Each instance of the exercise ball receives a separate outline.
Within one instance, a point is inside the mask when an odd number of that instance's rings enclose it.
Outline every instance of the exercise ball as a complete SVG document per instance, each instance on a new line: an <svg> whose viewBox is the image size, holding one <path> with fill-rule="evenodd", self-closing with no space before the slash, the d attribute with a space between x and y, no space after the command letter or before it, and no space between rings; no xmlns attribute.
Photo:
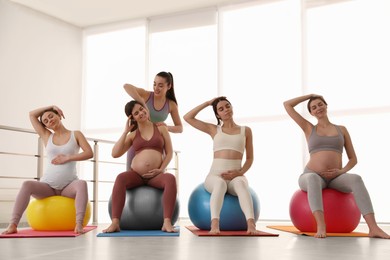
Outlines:
<svg viewBox="0 0 390 260"><path fill-rule="evenodd" d="M26 211L27 219L29 225L32 229L40 231L59 231L74 230L76 223L76 216L75 201L74 199L62 196L52 196L42 199L35 199L31 201L28 206ZM84 228L88 223L91 216L91 206L89 202L87 204L86 211L83 222Z"/></svg>
<svg viewBox="0 0 390 260"><path fill-rule="evenodd" d="M190 219L193 224L198 228L202 230L211 230L211 223L210 200L211 194L205 189L203 184L199 184L194 190L191 194L189 199L188 210ZM226 193L224 199L223 205L220 214L220 230L247 230L247 222L244 213L243 213L239 204L238 197L230 194ZM254 190L250 187L250 191L253 202L255 222L258 220L260 211L260 206L258 198Z"/></svg>
<svg viewBox="0 0 390 260"><path fill-rule="evenodd" d="M329 233L350 233L357 227L360 221L361 215L360 211L356 204L354 197L352 193L345 193L332 189L327 188L322 191L324 215L326 226L326 231ZM307 192L298 189L293 195L290 202L289 210L291 221L296 228L302 232L317 232L317 227L316 223L308 202Z"/></svg>
<svg viewBox="0 0 390 260"><path fill-rule="evenodd" d="M163 190L144 185L136 188L126 190L126 198L122 214L120 220L120 228L123 230L160 230L163 225L164 216L163 213L163 204L162 200L163 196ZM172 226L177 221L179 213L179 202L177 198L174 211L172 218ZM112 197L110 197L108 207L110 218L112 218L112 214L111 210L112 206Z"/></svg>

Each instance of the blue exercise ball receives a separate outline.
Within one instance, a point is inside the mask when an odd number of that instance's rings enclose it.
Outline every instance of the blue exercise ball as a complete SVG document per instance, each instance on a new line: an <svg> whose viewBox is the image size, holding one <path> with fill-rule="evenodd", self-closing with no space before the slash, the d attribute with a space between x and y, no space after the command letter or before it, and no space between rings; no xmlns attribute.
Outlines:
<svg viewBox="0 0 390 260"><path fill-rule="evenodd" d="M190 219L193 224L198 228L202 230L211 230L211 224L210 201L211 194L204 188L203 184L199 184L191 194L189 199L188 210ZM244 213L243 213L239 204L238 197L227 193L225 195L223 204L220 215L220 230L247 230L247 222ZM255 222L259 217L260 209L260 205L258 197L253 189L249 188L253 202Z"/></svg>
<svg viewBox="0 0 390 260"><path fill-rule="evenodd" d="M120 221L120 228L123 230L158 230L162 228L164 218L163 213L163 205L162 201L163 195L163 190L144 185L133 189L126 190L126 199ZM173 215L171 220L173 225L176 223L179 213L179 202L177 198ZM112 204L112 197L110 197L108 207L110 218L112 218L111 212Z"/></svg>

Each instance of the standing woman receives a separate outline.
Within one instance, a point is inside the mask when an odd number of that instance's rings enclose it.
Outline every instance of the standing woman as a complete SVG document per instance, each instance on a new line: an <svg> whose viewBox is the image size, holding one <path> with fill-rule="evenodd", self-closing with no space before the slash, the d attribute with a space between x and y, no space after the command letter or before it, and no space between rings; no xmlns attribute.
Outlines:
<svg viewBox="0 0 390 260"><path fill-rule="evenodd" d="M331 124L327 114L327 104L323 97L318 95L310 94L291 99L284 102L284 106L289 116L300 126L304 133L308 144L310 158L303 172L299 178L299 185L302 190L307 191L308 195L309 204L317 224L317 231L314 237L321 238L326 238L326 224L324 218L322 195L322 189L327 188L331 188L345 193L352 192L359 208L369 228L369 237L390 238L390 236L379 227L375 219L373 207L367 190L361 177L356 174L348 173L357 163L357 159L351 138L345 126ZM307 107L311 115L317 119L317 124L314 125L300 115L294 108L297 105L308 100ZM344 147L349 160L344 166L342 162L342 155Z"/></svg>
<svg viewBox="0 0 390 260"><path fill-rule="evenodd" d="M155 77L153 87L153 91L148 91L142 88L136 87L130 84L125 84L124 87L125 91L135 100L141 103L145 107L149 110L150 120L158 125L163 125L167 126L169 132L174 133L182 133L183 128L178 109L178 106L174 90L174 83L172 74L169 72L163 72L158 73ZM174 124L175 125L166 125L164 122L170 114Z"/></svg>
<svg viewBox="0 0 390 260"><path fill-rule="evenodd" d="M233 108L230 102L224 97L218 97L210 100L199 105L187 113L184 117L185 121L195 128L210 135L213 140L214 159L209 173L206 178L204 185L205 189L211 193L210 203L211 217L211 234L220 234L219 220L225 194L227 192L238 197L239 203L247 221L247 234L257 234L252 198L250 192L247 179L244 175L249 169L253 162L253 152L252 133L250 128L246 126L240 126L235 123L233 119ZM217 120L217 124L213 124L202 121L196 118L197 114L208 106L212 106ZM246 156L243 166L242 162L244 151ZM222 126L220 125L222 120Z"/></svg>
<svg viewBox="0 0 390 260"><path fill-rule="evenodd" d="M126 190L146 185L163 190L163 212L164 218L161 230L167 232L175 232L174 228L171 222L175 207L177 192L175 175L164 173L173 155L172 145L169 133L165 126L158 126L149 120L149 114L147 109L139 102L133 100L126 104L125 109L126 115L128 116L123 134L115 144L112 151L112 157L118 158L128 151L130 147L134 147L135 155L130 165L130 169L118 175L115 181L112 193L112 206L111 210L112 222L103 232L107 233L120 232L120 220L125 202L126 198Z"/></svg>
<svg viewBox="0 0 390 260"><path fill-rule="evenodd" d="M47 166L44 176L38 181L25 181L22 186L17 196L10 224L3 234L8 234L17 233L17 226L23 214L29 203L31 195L37 199L42 199L51 196L59 195L75 199L76 214L75 233L84 233L82 224L84 219L88 198L87 183L83 180L79 180L77 176L76 166L76 162L89 159L93 157L92 149L83 134L79 131L69 131L62 123L61 118L64 117L63 112L57 106L50 106L41 108L31 111L29 115L32 126L41 138L47 151ZM78 152L81 147L82 152Z"/></svg>

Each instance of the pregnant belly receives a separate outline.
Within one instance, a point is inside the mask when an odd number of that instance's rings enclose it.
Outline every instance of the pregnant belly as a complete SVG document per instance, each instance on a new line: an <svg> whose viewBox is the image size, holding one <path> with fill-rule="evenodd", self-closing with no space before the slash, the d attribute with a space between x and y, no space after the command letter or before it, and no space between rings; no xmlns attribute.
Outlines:
<svg viewBox="0 0 390 260"><path fill-rule="evenodd" d="M142 150L141 152L137 153L133 159L131 164L131 168L139 174L142 175L148 173L150 170L157 169L161 166L162 160L162 154L159 152L155 150Z"/></svg>
<svg viewBox="0 0 390 260"><path fill-rule="evenodd" d="M340 153L332 151L321 151L311 155L307 167L312 170L319 173L320 172L325 171L329 169L335 169L333 168L341 169L342 165L342 156Z"/></svg>

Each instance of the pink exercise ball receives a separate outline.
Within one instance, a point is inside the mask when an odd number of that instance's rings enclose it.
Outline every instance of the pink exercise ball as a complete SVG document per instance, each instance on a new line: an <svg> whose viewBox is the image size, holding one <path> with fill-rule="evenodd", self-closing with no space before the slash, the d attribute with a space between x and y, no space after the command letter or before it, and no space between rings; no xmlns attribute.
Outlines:
<svg viewBox="0 0 390 260"><path fill-rule="evenodd" d="M327 188L322 191L324 212L324 216L325 220L327 233L349 233L356 229L360 221L361 215L360 211L356 204L353 194L340 192L336 190ZM307 192L298 189L293 195L290 202L289 212L292 223L296 228L302 232L316 232L316 222L310 208L308 201Z"/></svg>

